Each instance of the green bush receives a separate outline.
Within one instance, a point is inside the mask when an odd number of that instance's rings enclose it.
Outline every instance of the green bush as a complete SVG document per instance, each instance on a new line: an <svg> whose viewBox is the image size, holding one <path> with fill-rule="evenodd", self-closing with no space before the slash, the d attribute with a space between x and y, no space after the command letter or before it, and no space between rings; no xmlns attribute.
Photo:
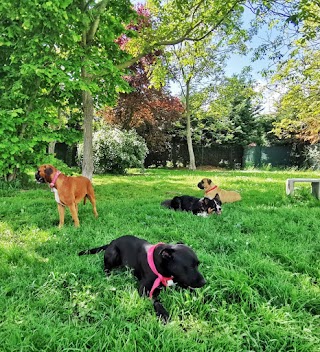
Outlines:
<svg viewBox="0 0 320 352"><path fill-rule="evenodd" d="M55 168L59 170L63 173L67 175L71 175L79 173L81 173L80 169L73 167L72 168L68 166L65 162L57 158L53 155L46 155L45 157L39 158L37 165L38 166L45 164L49 164L54 166Z"/></svg>
<svg viewBox="0 0 320 352"><path fill-rule="evenodd" d="M135 130L123 131L117 128L107 125L93 134L93 154L94 172L97 174L103 174L109 172L119 174L124 174L128 168L139 168L143 167L144 160L148 152L148 149L143 138L138 135ZM78 144L78 158L80 165L82 164L83 152L83 144Z"/></svg>
<svg viewBox="0 0 320 352"><path fill-rule="evenodd" d="M31 189L36 185L34 175L36 171L37 167L43 164L51 164L65 174L72 175L80 171L73 168L71 168L62 161L56 158L52 155L47 155L45 156L40 156L31 164L30 164L28 170L24 165L23 171L19 170L17 174L14 179L10 180L10 182L3 177L0 177L0 190L6 190Z"/></svg>
<svg viewBox="0 0 320 352"><path fill-rule="evenodd" d="M319 170L320 168L320 150L319 145L312 145L306 147L304 152L305 162L305 166L314 170Z"/></svg>

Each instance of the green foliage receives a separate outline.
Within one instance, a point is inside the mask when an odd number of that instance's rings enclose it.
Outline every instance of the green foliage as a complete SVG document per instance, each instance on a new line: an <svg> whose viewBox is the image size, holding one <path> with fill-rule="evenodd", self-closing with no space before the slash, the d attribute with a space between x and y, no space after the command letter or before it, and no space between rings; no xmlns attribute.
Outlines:
<svg viewBox="0 0 320 352"><path fill-rule="evenodd" d="M123 24L133 19L133 11L128 0L109 2L103 0L94 3L88 2L51 0L46 2L40 1L27 2L3 0L0 5L0 30L1 34L0 45L0 76L1 80L0 89L1 104L0 117L0 133L1 137L0 152L1 156L0 167L0 176L9 180L28 165L35 164L39 155L44 155L48 142L53 141L72 143L79 140L79 132L82 118L81 91L89 91L94 96L97 104L114 104L119 91L126 89L127 85L121 78L122 73L115 66L128 58L128 54L121 50L115 40L126 31ZM91 37L96 25L99 25L99 30L95 36Z"/></svg>
<svg viewBox="0 0 320 352"><path fill-rule="evenodd" d="M314 170L319 170L320 168L320 150L319 145L312 145L310 146L306 146L305 150L304 151L305 162L305 166Z"/></svg>
<svg viewBox="0 0 320 352"><path fill-rule="evenodd" d="M90 203L79 205L80 229L74 229L70 213L66 209L66 225L62 230L57 230L58 218L54 197L47 187L42 186L26 191L15 190L0 199L0 325L1 352L32 351L108 351L112 352L157 351L167 352L234 351L276 352L283 351L318 352L320 340L319 321L320 306L319 289L320 264L319 259L319 201L310 195L310 185L296 191L293 197L285 197L285 179L291 177L320 177L319 173L286 171L282 172L243 171L231 172L213 170L207 171L148 170L145 174L94 176L93 181L98 203L99 219L94 218ZM176 243L182 242L193 247L201 262L200 269L208 282L204 287L191 292L177 288L169 288L161 293L161 300L171 314L171 321L165 327L156 318L151 301L138 295L137 282L129 270L115 270L107 279L103 271L103 254L79 257L77 253L81 250L105 244L123 234L134 234L153 243L162 242ZM224 205L222 215L203 218L182 212L174 212L160 207L160 202L171 194L185 193L199 197L204 193L195 186L202 177L209 177L223 188L239 190L243 198L241 202Z"/></svg>
<svg viewBox="0 0 320 352"><path fill-rule="evenodd" d="M247 72L238 76L236 75L230 78L226 78L218 85L207 87L195 94L191 95L191 102L192 120L191 124L195 143L209 146L213 144L233 144L245 146L252 143L266 144L270 138L267 134L272 128L272 124L269 117L260 116L259 94L254 89L254 84ZM181 129L184 125L182 122L177 128L178 134L183 135Z"/></svg>
<svg viewBox="0 0 320 352"><path fill-rule="evenodd" d="M148 152L148 149L143 138L138 135L135 130L121 130L117 128L106 125L93 134L93 161L95 173L102 174L110 172L115 173L124 174L128 168L142 168L144 160ZM78 147L78 155L80 163L81 164L83 156L83 146L81 143Z"/></svg>
<svg viewBox="0 0 320 352"><path fill-rule="evenodd" d="M283 87L277 107L276 120L274 126L274 131L276 135L283 139L290 140L297 140L309 143L316 143L320 141L320 101L318 91L320 80L319 68L320 58L320 51L316 44L311 42L305 43L298 42L296 46L298 50L300 57L289 60L286 64L278 67L278 72L273 76L274 81L278 86Z"/></svg>
<svg viewBox="0 0 320 352"><path fill-rule="evenodd" d="M75 168L71 168L62 161L56 158L52 155L45 155L39 154L39 157L35 160L36 162L33 169L30 171L30 165L26 163L25 167L27 172L19 172L14 180L7 182L6 180L0 179L0 188L1 190L10 192L10 190L27 189L31 189L39 186L35 181L33 176L36 171L36 167L43 164L49 164L53 165L62 172L67 175L74 175L80 172ZM30 179L30 174L31 173L32 177Z"/></svg>
<svg viewBox="0 0 320 352"><path fill-rule="evenodd" d="M152 16L151 18L152 26L143 28L141 35L131 42L131 51L149 52L150 48L157 49L169 45L175 45L184 41L193 42L199 42L221 28L227 33L230 33L235 24L234 20L240 17L243 10L244 1L226 1L218 0L213 4L207 1L187 0L178 0L180 1L171 0L164 2L157 0L148 0L147 4Z"/></svg>
<svg viewBox="0 0 320 352"><path fill-rule="evenodd" d="M273 132L278 137L287 142L318 143L320 128L319 120L320 107L318 90L319 84L319 65L320 59L319 48L320 4L309 0L300 0L296 1L269 1L260 3L255 25L257 29L263 22L268 24L270 29L279 35L273 35L258 49L256 58L268 57L274 64L264 71L272 77L273 89L279 98L276 105L277 109Z"/></svg>
<svg viewBox="0 0 320 352"><path fill-rule="evenodd" d="M42 156L38 161L37 166L44 164L50 164L54 166L62 172L67 175L72 175L80 171L80 170L73 167L70 167L65 163L61 160L57 158L53 155L45 155L47 156Z"/></svg>
<svg viewBox="0 0 320 352"><path fill-rule="evenodd" d="M7 182L1 179L0 180L0 190L4 192L8 192L9 193L14 190L27 189L34 187L34 180L31 180L29 175L26 173L19 173L19 175L11 182Z"/></svg>

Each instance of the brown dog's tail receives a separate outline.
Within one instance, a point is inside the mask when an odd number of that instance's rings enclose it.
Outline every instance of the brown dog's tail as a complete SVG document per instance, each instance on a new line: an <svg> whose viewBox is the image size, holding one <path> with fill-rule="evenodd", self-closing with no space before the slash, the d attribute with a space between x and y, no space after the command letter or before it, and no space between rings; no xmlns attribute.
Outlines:
<svg viewBox="0 0 320 352"><path fill-rule="evenodd" d="M86 250L82 251L77 254L80 256L90 254L94 254L99 253L103 251L108 248L109 244L99 247Z"/></svg>
<svg viewBox="0 0 320 352"><path fill-rule="evenodd" d="M83 200L83 204L85 205L86 203L86 199L89 199L90 201L90 196L87 194L86 194Z"/></svg>

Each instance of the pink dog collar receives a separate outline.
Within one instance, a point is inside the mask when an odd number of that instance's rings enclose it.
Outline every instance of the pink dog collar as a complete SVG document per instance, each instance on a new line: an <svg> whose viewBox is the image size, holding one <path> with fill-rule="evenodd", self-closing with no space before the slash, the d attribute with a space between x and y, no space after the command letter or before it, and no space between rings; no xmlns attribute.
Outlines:
<svg viewBox="0 0 320 352"><path fill-rule="evenodd" d="M49 185L52 189L55 185L56 181L58 177L61 173L58 169L52 181Z"/></svg>
<svg viewBox="0 0 320 352"><path fill-rule="evenodd" d="M149 297L152 298L154 290L158 287L159 287L161 283L166 287L169 285L168 281L172 281L172 277L165 277L160 274L157 270L155 266L154 260L153 256L155 248L164 243L159 243L155 245L150 247L147 253L147 257L148 263L152 271L157 277L150 291Z"/></svg>

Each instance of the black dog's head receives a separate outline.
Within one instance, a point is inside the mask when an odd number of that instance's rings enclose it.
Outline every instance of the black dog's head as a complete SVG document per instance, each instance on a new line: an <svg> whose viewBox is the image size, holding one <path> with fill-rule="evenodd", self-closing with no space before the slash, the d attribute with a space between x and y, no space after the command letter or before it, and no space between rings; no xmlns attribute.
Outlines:
<svg viewBox="0 0 320 352"><path fill-rule="evenodd" d="M159 254L161 258L161 267L163 270L163 275L168 277L172 276L175 283L184 288L199 288L205 285L206 281L198 269L199 261L196 255L192 249L185 245L181 244L175 245L166 245L164 249L161 250Z"/></svg>
<svg viewBox="0 0 320 352"><path fill-rule="evenodd" d="M217 193L213 199L205 197L200 200L201 204L201 209L203 212L207 212L209 214L215 213L219 215L221 214L222 210L222 202L221 202L219 194Z"/></svg>
<svg viewBox="0 0 320 352"><path fill-rule="evenodd" d="M42 165L40 166L39 166L37 171L35 174L35 178L38 183L42 183L51 182L51 175L52 175L54 171L54 167L51 165Z"/></svg>

